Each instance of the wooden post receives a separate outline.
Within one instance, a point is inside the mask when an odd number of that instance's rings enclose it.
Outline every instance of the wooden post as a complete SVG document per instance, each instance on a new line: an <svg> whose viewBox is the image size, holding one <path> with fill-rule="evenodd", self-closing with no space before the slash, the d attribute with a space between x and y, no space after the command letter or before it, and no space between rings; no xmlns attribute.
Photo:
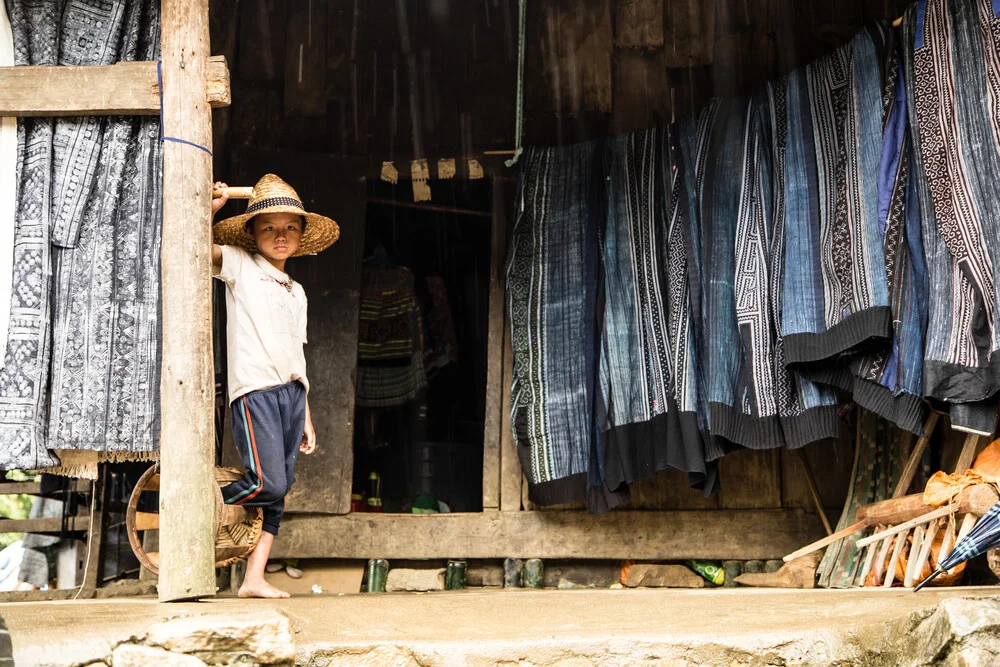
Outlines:
<svg viewBox="0 0 1000 667"><path fill-rule="evenodd" d="M161 406L160 573L158 590L160 602L200 598L215 595L214 536L216 519L214 467L214 389L211 326L211 221L212 157L203 147L212 146L211 113L205 90L206 68L209 52L209 0L161 0L162 38L163 134L194 144L164 141L163 220L161 263L163 340L162 347Z"/></svg>

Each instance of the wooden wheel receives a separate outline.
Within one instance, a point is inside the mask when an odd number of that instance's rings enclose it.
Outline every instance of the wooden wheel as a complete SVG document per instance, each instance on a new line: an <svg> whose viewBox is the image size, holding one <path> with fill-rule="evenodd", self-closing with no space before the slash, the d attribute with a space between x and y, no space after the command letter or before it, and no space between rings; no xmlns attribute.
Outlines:
<svg viewBox="0 0 1000 667"><path fill-rule="evenodd" d="M215 487L217 518L215 535L216 567L229 565L245 558L256 546L260 538L263 514L261 508L225 505L220 488L240 478L242 474L237 470L229 468L216 468L215 475L217 483ZM161 483L158 462L144 472L138 481L131 495L126 512L126 527L130 545L139 562L154 574L158 574L159 552L145 552L140 535L145 530L159 530L159 513L138 511L138 504L143 493L159 491Z"/></svg>

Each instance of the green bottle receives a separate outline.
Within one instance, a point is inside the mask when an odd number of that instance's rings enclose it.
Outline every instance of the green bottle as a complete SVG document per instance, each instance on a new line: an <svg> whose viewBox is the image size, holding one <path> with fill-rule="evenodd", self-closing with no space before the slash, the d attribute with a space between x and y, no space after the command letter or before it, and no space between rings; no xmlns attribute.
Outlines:
<svg viewBox="0 0 1000 667"><path fill-rule="evenodd" d="M690 560L685 562L687 566L700 575L707 581L717 586L723 585L726 582L724 569L715 563L710 561L698 560Z"/></svg>
<svg viewBox="0 0 1000 667"><path fill-rule="evenodd" d="M466 587L467 563L464 561L448 561L446 572L445 586L446 590L464 590Z"/></svg>
<svg viewBox="0 0 1000 667"><path fill-rule="evenodd" d="M367 578L367 592L372 593L385 592L387 575L389 568L388 562L383 559L372 559L368 561Z"/></svg>

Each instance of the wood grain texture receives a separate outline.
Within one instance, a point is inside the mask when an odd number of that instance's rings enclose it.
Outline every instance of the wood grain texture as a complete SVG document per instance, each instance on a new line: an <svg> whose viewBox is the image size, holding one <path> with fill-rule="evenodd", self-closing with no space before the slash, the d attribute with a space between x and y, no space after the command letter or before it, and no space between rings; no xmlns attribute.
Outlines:
<svg viewBox="0 0 1000 667"><path fill-rule="evenodd" d="M654 477L630 485L631 498L622 509L647 510L678 510L715 509L718 505L718 494L706 497L701 490L691 488L687 472L671 469L659 471Z"/></svg>
<svg viewBox="0 0 1000 667"><path fill-rule="evenodd" d="M272 555L276 558L301 557L366 559L371 558L530 558L674 560L692 558L723 559L775 559L823 535L816 519L799 510L757 510L745 511L613 512L598 516L576 511L556 512L494 512L442 515L380 515L360 513L337 517L297 515L286 516Z"/></svg>
<svg viewBox="0 0 1000 667"><path fill-rule="evenodd" d="M108 66L0 67L0 90L4 91L0 99L0 116L30 117L35 116L125 115L158 115L160 107L156 62L124 62ZM211 107L225 107L231 103L229 71L226 59L220 56L210 58L205 69L204 83L198 90L199 101L207 101Z"/></svg>
<svg viewBox="0 0 1000 667"><path fill-rule="evenodd" d="M583 112L610 113L612 100L612 64L613 40L610 2L606 0L581 0L572 4L558 0L540 0L528 5L526 66L525 71L526 97L534 100L535 104L525 106L530 112L542 108L562 114L576 114Z"/></svg>
<svg viewBox="0 0 1000 667"><path fill-rule="evenodd" d="M845 502L850 481L853 461L853 447L849 429L843 429L839 438L810 444L803 448L814 475L823 506L829 510L838 510L832 514L838 514ZM815 505L800 463L795 452L781 450L781 476L782 506L788 508L797 508L810 509Z"/></svg>
<svg viewBox="0 0 1000 667"><path fill-rule="evenodd" d="M615 56L616 65L614 85L613 108L611 127L613 133L618 134L654 127L671 121L671 99L667 81L667 73L664 67L662 51L647 52L624 49L617 49Z"/></svg>
<svg viewBox="0 0 1000 667"><path fill-rule="evenodd" d="M326 44L327 34L326 23L328 12L326 0L286 0L286 9L289 13L285 43L284 110L285 117L324 117L327 110L327 65Z"/></svg>
<svg viewBox="0 0 1000 667"><path fill-rule="evenodd" d="M679 68L701 67L713 63L716 28L716 10L715 3L708 0L673 0L666 3L664 46L664 58L666 67Z"/></svg>
<svg viewBox="0 0 1000 667"><path fill-rule="evenodd" d="M500 444L501 464L501 511L518 511L522 509L523 503L522 493L526 491L526 484L521 464L518 456L517 447L510 418L513 369L513 357L509 324L505 323L504 329L503 378L503 397L500 422L501 436Z"/></svg>
<svg viewBox="0 0 1000 667"><path fill-rule="evenodd" d="M503 181L493 178L492 191L492 201L487 338L487 371L484 421L482 505L484 509L496 509L500 507L501 448L502 409L504 386L503 354L505 311L504 303L507 220L506 209L508 205Z"/></svg>
<svg viewBox="0 0 1000 667"><path fill-rule="evenodd" d="M161 602L215 596L215 572L216 486L214 476L214 386L211 324L211 209L212 163L210 154L192 146L169 142L164 144L162 264L162 318L161 431L164 435L160 451L161 569L158 592ZM209 53L208 0L162 0L162 54L164 134L205 146L212 145L211 110L204 92Z"/></svg>
<svg viewBox="0 0 1000 667"><path fill-rule="evenodd" d="M727 455L720 460L719 469L721 488L719 495L719 509L757 509L778 508L782 507L780 454L779 450L741 450Z"/></svg>
<svg viewBox="0 0 1000 667"><path fill-rule="evenodd" d="M662 46L664 42L664 0L615 0L615 42L619 47L640 48L652 48Z"/></svg>

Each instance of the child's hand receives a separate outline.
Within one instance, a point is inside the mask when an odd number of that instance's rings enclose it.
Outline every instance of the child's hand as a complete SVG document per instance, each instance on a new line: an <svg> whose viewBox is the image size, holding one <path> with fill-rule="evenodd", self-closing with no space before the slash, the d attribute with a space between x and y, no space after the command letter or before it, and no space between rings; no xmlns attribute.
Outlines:
<svg viewBox="0 0 1000 667"><path fill-rule="evenodd" d="M312 454L316 448L316 434L311 420L311 416L307 416L302 442L300 446L300 451L307 455Z"/></svg>
<svg viewBox="0 0 1000 667"><path fill-rule="evenodd" d="M213 190L222 189L222 197L212 199L212 214L213 218L217 213L225 204L228 200L229 197L228 192L228 185L225 183L220 181L213 184Z"/></svg>

